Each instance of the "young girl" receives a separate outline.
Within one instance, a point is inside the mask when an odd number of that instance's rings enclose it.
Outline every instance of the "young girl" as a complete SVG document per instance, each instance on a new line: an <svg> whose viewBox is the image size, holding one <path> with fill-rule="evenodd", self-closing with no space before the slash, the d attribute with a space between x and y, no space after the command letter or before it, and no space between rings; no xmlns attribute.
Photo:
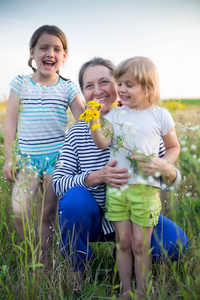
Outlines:
<svg viewBox="0 0 200 300"><path fill-rule="evenodd" d="M119 273L122 286L120 299L129 299L129 290L131 290L133 255L134 253L134 258L136 281L136 293L137 299L141 299L145 293L147 284L146 282L148 273L151 271L151 256L149 253L153 226L157 224L161 208L161 202L159 196L160 178L155 173L155 178L151 177L146 177L139 173L136 167L134 168L127 157L130 157L130 152L123 147L117 148L115 139L121 139L125 147L129 146L132 150L145 156L158 155L161 135L165 143L166 153L163 159L173 164L179 155L179 145L175 131L172 117L166 110L156 105L159 101L159 82L157 69L150 59L143 57L135 57L123 61L117 68L115 73L118 89L118 94L122 103L123 107L114 108L107 114L103 117L110 122L106 125L110 132L113 132L113 140L110 136L106 138L98 131L92 131L92 136L95 143L99 148L105 148L112 145L110 161L117 160L117 167L126 167L130 170L129 187L122 187L120 191L116 191L107 186L106 203L107 212L105 217L114 223L116 234L118 265Z"/></svg>
<svg viewBox="0 0 200 300"><path fill-rule="evenodd" d="M10 182L15 182L12 195L12 205L14 217L14 221L17 231L22 239L24 239L23 216L30 214L30 196L34 198L40 186L42 193L38 203L38 220L42 220L38 227L41 238L41 247L45 253L47 245L47 240L50 234L51 227L55 220L58 198L54 193L51 182L53 167L61 149L64 141L67 124L67 117L66 112L69 106L76 121L84 109L77 86L72 82L63 78L59 74L59 69L62 63L66 60L67 52L67 42L65 34L56 26L52 26L44 25L36 30L32 36L30 42L30 58L28 64L33 70L33 75L17 76L11 82L10 86L11 88L7 108L7 113L5 125L5 161L4 170L5 178ZM12 166L16 150L19 162L21 166L16 174L12 174ZM17 141L17 149L13 146L16 139ZM36 68L31 65L34 59Z"/></svg>

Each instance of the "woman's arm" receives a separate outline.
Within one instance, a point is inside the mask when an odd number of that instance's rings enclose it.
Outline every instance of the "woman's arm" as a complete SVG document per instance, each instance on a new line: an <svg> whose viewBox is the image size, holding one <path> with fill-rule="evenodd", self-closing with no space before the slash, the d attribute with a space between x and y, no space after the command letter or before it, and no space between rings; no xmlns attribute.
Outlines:
<svg viewBox="0 0 200 300"><path fill-rule="evenodd" d="M12 182L14 182L14 180L12 172L13 152L13 144L16 138L17 126L18 118L19 104L18 97L12 89L11 88L10 93L7 105L7 111L5 125L4 139L5 155L5 163L3 169L4 174L7 181Z"/></svg>
<svg viewBox="0 0 200 300"><path fill-rule="evenodd" d="M70 109L73 115L77 122L79 121L79 117L83 112L85 108L84 107L80 94L77 94L70 105Z"/></svg>

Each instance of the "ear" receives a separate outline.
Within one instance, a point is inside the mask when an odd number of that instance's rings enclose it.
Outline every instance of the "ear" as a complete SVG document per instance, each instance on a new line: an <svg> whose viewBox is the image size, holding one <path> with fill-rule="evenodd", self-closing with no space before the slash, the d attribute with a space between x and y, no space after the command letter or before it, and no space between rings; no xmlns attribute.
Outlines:
<svg viewBox="0 0 200 300"><path fill-rule="evenodd" d="M30 48L30 58L34 59L34 49L32 48Z"/></svg>
<svg viewBox="0 0 200 300"><path fill-rule="evenodd" d="M63 61L62 62L64 63L67 57L67 51L66 49L63 53Z"/></svg>

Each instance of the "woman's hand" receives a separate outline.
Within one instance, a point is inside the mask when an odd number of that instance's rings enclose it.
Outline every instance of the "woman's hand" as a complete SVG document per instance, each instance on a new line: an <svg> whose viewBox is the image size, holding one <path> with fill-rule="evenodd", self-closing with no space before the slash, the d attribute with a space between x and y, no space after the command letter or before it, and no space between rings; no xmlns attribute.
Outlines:
<svg viewBox="0 0 200 300"><path fill-rule="evenodd" d="M139 155L134 155L130 158L137 161L138 168L142 171L145 176L151 176L149 175L156 177L162 176L163 182L169 186L172 185L175 180L177 175L175 170L173 166L166 161L158 157L149 157L148 161L145 156Z"/></svg>
<svg viewBox="0 0 200 300"><path fill-rule="evenodd" d="M112 161L107 164L101 169L97 171L95 171L89 174L85 180L85 184L88 186L93 186L98 185L104 183L113 187L119 188L123 185L128 183L128 178L131 176L128 174L128 170L125 168L115 168L116 162L116 160Z"/></svg>

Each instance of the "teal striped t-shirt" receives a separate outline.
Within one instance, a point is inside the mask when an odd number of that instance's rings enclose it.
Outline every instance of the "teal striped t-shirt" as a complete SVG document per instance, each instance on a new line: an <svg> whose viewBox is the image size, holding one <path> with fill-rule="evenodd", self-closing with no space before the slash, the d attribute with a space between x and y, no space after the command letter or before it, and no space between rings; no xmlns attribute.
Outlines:
<svg viewBox="0 0 200 300"><path fill-rule="evenodd" d="M48 86L44 86L34 83L31 75L22 76L18 75L12 80L10 84L11 89L19 96L20 105L18 123L18 143L21 153L33 155L40 154L46 154L58 151L60 151L64 142L68 121L66 111L79 91L78 87L70 80L66 81L59 77L59 81L56 85Z"/></svg>

